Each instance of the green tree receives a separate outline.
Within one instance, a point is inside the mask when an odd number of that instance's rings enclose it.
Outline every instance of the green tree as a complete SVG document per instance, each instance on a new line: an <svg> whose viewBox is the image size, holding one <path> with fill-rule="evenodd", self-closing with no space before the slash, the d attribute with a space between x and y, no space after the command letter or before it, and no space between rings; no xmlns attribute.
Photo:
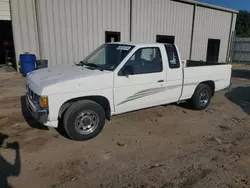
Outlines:
<svg viewBox="0 0 250 188"><path fill-rule="evenodd" d="M239 11L239 14L237 15L236 30L236 35L240 37L250 37L250 12L246 11Z"/></svg>

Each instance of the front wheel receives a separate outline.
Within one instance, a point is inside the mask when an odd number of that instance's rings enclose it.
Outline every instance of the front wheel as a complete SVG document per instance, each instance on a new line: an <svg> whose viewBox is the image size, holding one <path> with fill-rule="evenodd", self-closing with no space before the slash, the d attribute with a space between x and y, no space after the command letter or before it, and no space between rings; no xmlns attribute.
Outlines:
<svg viewBox="0 0 250 188"><path fill-rule="evenodd" d="M89 100L84 100L82 101L78 101L72 104L67 110L64 116L64 128L69 137L74 140L82 140L80 141L87 140L93 138L99 134L102 130L104 126L105 122L105 113L102 107L97 103L93 101Z"/></svg>
<svg viewBox="0 0 250 188"><path fill-rule="evenodd" d="M208 85L204 84L199 84L196 89L193 95L191 100L193 105L194 109L198 110L202 110L207 108L211 101L212 93L211 89Z"/></svg>

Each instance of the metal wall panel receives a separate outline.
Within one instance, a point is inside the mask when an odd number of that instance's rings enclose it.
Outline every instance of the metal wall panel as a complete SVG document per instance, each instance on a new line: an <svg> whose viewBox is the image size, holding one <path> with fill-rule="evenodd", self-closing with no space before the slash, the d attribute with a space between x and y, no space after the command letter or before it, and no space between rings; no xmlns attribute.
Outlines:
<svg viewBox="0 0 250 188"><path fill-rule="evenodd" d="M171 35L175 36L175 44L178 45L181 54L183 59L189 59L191 39L192 24L193 14L194 5L187 4L168 0L132 0L132 40L142 42L156 42L156 35Z"/></svg>
<svg viewBox="0 0 250 188"><path fill-rule="evenodd" d="M233 51L233 62L245 62L249 63L250 61L250 38L235 38L233 48L234 46Z"/></svg>
<svg viewBox="0 0 250 188"><path fill-rule="evenodd" d="M237 19L237 14L236 13L232 13L233 15L232 29L232 32L235 32L236 23Z"/></svg>
<svg viewBox="0 0 250 188"><path fill-rule="evenodd" d="M16 57L17 61L19 58L19 54L26 52L28 52L36 54L39 59L39 54L38 37L35 7L35 1L33 0L10 0L11 12L12 22L13 34L15 49Z"/></svg>
<svg viewBox="0 0 250 188"><path fill-rule="evenodd" d="M236 13L232 13L232 25L230 33L229 43L228 48L228 56L227 61L231 62L233 57L232 57L233 55L234 41L236 34L235 27L236 25L237 15Z"/></svg>
<svg viewBox="0 0 250 188"><path fill-rule="evenodd" d="M192 56L191 60L206 60L207 52L208 38L215 39L221 39L220 46L219 61L224 62L222 61L226 61L228 45L229 36L232 17L232 13L205 8L197 6L196 10L195 19L194 36L193 45Z"/></svg>
<svg viewBox="0 0 250 188"><path fill-rule="evenodd" d="M121 41L129 41L130 35L130 0L38 0L37 5L38 28L40 42L41 58L49 60L49 65L64 64L78 62L83 59L93 50L105 42L105 31L114 31L121 32Z"/></svg>
<svg viewBox="0 0 250 188"><path fill-rule="evenodd" d="M9 0L0 0L0 20L11 20L10 11L10 9Z"/></svg>

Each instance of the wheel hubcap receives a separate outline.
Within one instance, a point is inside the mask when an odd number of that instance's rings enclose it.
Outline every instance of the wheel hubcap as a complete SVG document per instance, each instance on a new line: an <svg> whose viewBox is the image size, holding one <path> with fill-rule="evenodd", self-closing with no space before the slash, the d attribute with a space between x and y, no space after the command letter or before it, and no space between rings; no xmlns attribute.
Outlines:
<svg viewBox="0 0 250 188"><path fill-rule="evenodd" d="M200 92L199 101L200 105L202 106L206 106L209 101L209 92L206 90L204 90Z"/></svg>
<svg viewBox="0 0 250 188"><path fill-rule="evenodd" d="M84 134L84 135L92 133L97 127L99 123L99 118L96 112L92 111L82 111L77 117L75 121L75 127L78 133L79 132L80 134Z"/></svg>

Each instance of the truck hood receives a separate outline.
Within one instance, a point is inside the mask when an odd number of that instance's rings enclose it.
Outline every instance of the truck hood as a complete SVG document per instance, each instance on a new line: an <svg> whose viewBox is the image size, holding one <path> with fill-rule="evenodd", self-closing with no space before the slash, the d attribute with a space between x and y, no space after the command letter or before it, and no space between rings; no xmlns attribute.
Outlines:
<svg viewBox="0 0 250 188"><path fill-rule="evenodd" d="M65 93L73 92L80 91L88 90L103 89L99 87L110 87L109 81L112 83L113 72L109 71L103 71L96 69L91 69L80 66L72 65L61 65L59 66L37 70L28 74L26 80L27 85L36 93L39 95L47 95ZM101 82L105 80L107 84L101 85Z"/></svg>

